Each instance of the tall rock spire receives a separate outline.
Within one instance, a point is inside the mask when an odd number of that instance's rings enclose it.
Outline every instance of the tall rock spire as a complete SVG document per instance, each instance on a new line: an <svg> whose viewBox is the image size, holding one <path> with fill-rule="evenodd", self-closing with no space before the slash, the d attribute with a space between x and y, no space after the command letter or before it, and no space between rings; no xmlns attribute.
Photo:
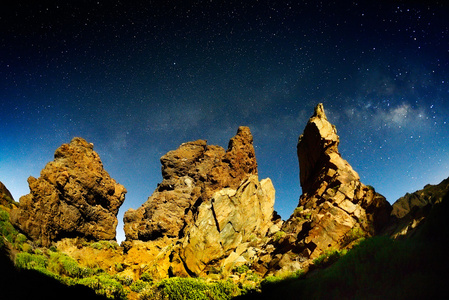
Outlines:
<svg viewBox="0 0 449 300"><path fill-rule="evenodd" d="M287 234L275 244L278 252L283 253L283 257L279 262L284 262L286 267L292 265L292 254L300 255L300 261L307 262L329 249L341 249L346 247L354 240L362 236L374 235L381 227L387 223L391 209L390 205L383 196L375 192L374 188L367 186L360 182L360 177L352 168L347 161L342 158L338 150L339 140L335 126L328 121L322 104L318 104L313 115L309 120L304 130L298 141L297 150L300 169L300 182L303 192L300 198L298 206L293 214L284 224L282 230Z"/></svg>

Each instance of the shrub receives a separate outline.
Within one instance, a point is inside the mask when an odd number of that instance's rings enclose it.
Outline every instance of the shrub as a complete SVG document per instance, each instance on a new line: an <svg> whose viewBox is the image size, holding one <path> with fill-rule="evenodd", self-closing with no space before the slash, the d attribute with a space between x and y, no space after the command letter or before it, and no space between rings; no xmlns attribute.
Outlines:
<svg viewBox="0 0 449 300"><path fill-rule="evenodd" d="M274 241L277 242L283 238L286 234L284 231L279 231L275 233L273 237Z"/></svg>
<svg viewBox="0 0 449 300"><path fill-rule="evenodd" d="M20 244L22 244L27 241L27 237L24 234L20 233L18 234L17 235L15 239L15 243Z"/></svg>
<svg viewBox="0 0 449 300"><path fill-rule="evenodd" d="M114 267L116 272L120 272L124 271L125 268L123 264L121 263L116 263Z"/></svg>
<svg viewBox="0 0 449 300"><path fill-rule="evenodd" d="M128 286L132 285L133 281L132 277L128 276L124 275L126 276L117 276L117 275L113 277L116 279L122 284L126 286Z"/></svg>
<svg viewBox="0 0 449 300"><path fill-rule="evenodd" d="M9 223L9 216L8 212L0 208L0 222L3 222L8 221Z"/></svg>
<svg viewBox="0 0 449 300"><path fill-rule="evenodd" d="M93 274L92 270L88 268L84 268L80 267L78 263L72 258L65 254L61 253L50 253L50 258L48 267L50 271L54 272L60 275L63 275L74 278L81 278L89 276Z"/></svg>
<svg viewBox="0 0 449 300"><path fill-rule="evenodd" d="M45 256L27 253L28 252L21 252L16 255L15 260L15 264L18 268L25 269L29 269L46 268L47 264L48 264L48 260Z"/></svg>
<svg viewBox="0 0 449 300"><path fill-rule="evenodd" d="M10 243L14 243L17 235L18 235L18 231L13 227L9 220L9 213L4 210L0 208L0 234L4 236L6 240Z"/></svg>
<svg viewBox="0 0 449 300"><path fill-rule="evenodd" d="M22 251L25 252L32 253L33 251L33 249L31 245L27 243L23 243L25 244L21 245Z"/></svg>
<svg viewBox="0 0 449 300"><path fill-rule="evenodd" d="M283 280L284 279L278 276L269 275L262 280L261 285L262 288L268 286L273 285Z"/></svg>
<svg viewBox="0 0 449 300"><path fill-rule="evenodd" d="M149 283L141 280L136 280L138 281L133 282L130 286L131 291L138 293L139 293L144 289L149 287Z"/></svg>
<svg viewBox="0 0 449 300"><path fill-rule="evenodd" d="M96 275L78 280L78 284L87 286L95 291L99 295L104 296L110 299L127 299L127 291L123 288L122 284L113 278L109 275L105 274Z"/></svg>
<svg viewBox="0 0 449 300"><path fill-rule="evenodd" d="M260 279L259 275L258 275L255 273L250 273L252 274L248 274L246 277L247 280L250 281L256 282L256 283L260 281Z"/></svg>
<svg viewBox="0 0 449 300"><path fill-rule="evenodd" d="M199 299L197 300L206 299L230 299L239 294L239 290L237 286L230 281L222 281L208 284L203 280L195 278L181 278L176 277L167 279L161 281L158 286L162 297L165 299Z"/></svg>
<svg viewBox="0 0 449 300"><path fill-rule="evenodd" d="M250 268L246 265L239 265L241 266L237 266L232 269L233 272L236 273L241 274L246 273L249 269Z"/></svg>
<svg viewBox="0 0 449 300"><path fill-rule="evenodd" d="M117 250L119 246L117 242L113 241L99 241L97 242L91 243L89 246L95 249L99 250L103 250L108 249Z"/></svg>
<svg viewBox="0 0 449 300"><path fill-rule="evenodd" d="M152 276L147 272L145 272L141 275L140 280L151 283L153 280Z"/></svg>

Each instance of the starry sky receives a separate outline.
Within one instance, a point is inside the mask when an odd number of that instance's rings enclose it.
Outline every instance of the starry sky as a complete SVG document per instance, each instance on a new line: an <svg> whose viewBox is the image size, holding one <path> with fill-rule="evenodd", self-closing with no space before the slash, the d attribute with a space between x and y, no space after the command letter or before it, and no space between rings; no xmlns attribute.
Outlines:
<svg viewBox="0 0 449 300"><path fill-rule="evenodd" d="M276 189L276 210L286 220L292 213L301 194L296 144L316 104L322 102L329 120L336 125L340 139L340 152L359 174L363 183L372 185L392 203L407 192L418 190L428 183L436 184L449 176L449 10L445 1L267 1L217 1L109 1L18 1L1 7L0 13L0 179L17 199L28 193L27 176L37 176L60 145L78 135L93 143L110 175L128 189L126 199L119 213L118 240L124 240L121 220L126 209L139 207L162 181L159 158L184 142L200 139L225 147L240 125L249 126L253 134L260 179L270 177Z"/></svg>

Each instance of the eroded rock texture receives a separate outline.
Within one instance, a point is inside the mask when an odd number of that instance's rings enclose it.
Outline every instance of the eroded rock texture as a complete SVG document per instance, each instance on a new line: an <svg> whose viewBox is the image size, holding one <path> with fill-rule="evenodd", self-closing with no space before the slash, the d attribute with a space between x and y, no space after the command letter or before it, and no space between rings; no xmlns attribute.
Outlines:
<svg viewBox="0 0 449 300"><path fill-rule="evenodd" d="M237 247L251 238L264 235L272 223L274 200L274 189L270 179L259 181L257 175L257 166L251 133L248 127L239 127L237 134L230 141L226 152L222 147L209 145L202 140L182 144L178 149L169 152L161 158L163 179L155 191L141 207L136 210L130 209L125 214L124 219L127 242L138 240L143 241L152 241L167 237L180 242L174 247L170 264L172 274L179 275L200 275L212 264L223 267L224 261Z"/></svg>
<svg viewBox="0 0 449 300"><path fill-rule="evenodd" d="M14 225L19 228L32 239L39 242L44 246L49 246L51 242L67 237L83 237L94 240L110 240L115 239L118 211L125 198L126 189L121 185L115 182L104 169L99 156L93 149L93 145L80 138L75 138L68 144L64 144L57 149L54 155L54 161L48 163L42 171L38 179L31 176L28 179L30 194L21 197L19 207L11 211L11 220Z"/></svg>
<svg viewBox="0 0 449 300"><path fill-rule="evenodd" d="M300 181L303 193L300 198L298 206L292 216L283 224L282 231L286 233L279 237L271 254L275 259L270 263L278 268L301 268L300 262L315 258L327 249L340 249L346 246L354 239L363 235L374 235L388 220L392 208L383 196L375 192L373 188L361 183L359 176L341 156L338 150L339 139L336 129L327 119L321 103L315 109L315 113L309 120L303 133L299 138L297 149L300 168Z"/></svg>

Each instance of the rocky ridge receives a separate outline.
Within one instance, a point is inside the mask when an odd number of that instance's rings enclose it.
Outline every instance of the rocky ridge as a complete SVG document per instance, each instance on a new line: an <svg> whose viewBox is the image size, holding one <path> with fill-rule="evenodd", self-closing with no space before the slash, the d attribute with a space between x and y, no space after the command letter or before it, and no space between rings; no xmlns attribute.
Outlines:
<svg viewBox="0 0 449 300"><path fill-rule="evenodd" d="M423 189L407 194L400 198L393 204L389 226L385 229L385 233L395 238L401 238L413 236L417 230L425 221L433 208L438 206L442 202L444 197L449 193L449 178L448 178L436 185L426 185Z"/></svg>
<svg viewBox="0 0 449 300"><path fill-rule="evenodd" d="M19 207L11 211L11 222L34 241L34 245L53 246L72 257L83 266L97 265L111 274L137 281L145 274L156 280L174 276L187 277L231 278L235 281L244 280L246 275L236 275L234 268L242 265L259 276L290 274L297 270L307 270L315 258L328 251L351 248L359 238L381 234L388 234L395 238L413 235L429 214L430 210L438 204L449 189L449 178L436 186L427 186L422 190L404 196L391 207L387 201L371 187L360 182L360 177L338 151L339 139L336 129L327 119L323 106L319 103L298 141L297 150L302 191L298 206L288 220L283 222L274 211L275 191L270 179L259 180L252 136L248 127L240 127L226 149L218 146L209 145L203 140L185 143L161 157L163 180L141 208L128 210L124 217L126 240L121 246L103 240L114 240L118 209L123 202L126 190L109 177L92 145L78 137L56 149L54 161L47 164L38 179L29 177L30 194L21 197ZM0 185L1 194L8 196L7 189Z"/></svg>
<svg viewBox="0 0 449 300"><path fill-rule="evenodd" d="M49 246L52 242L68 237L82 237L92 240L115 240L118 210L125 198L126 189L121 185L115 182L104 169L99 156L93 149L93 145L80 138L75 138L68 144L64 144L57 149L54 155L54 161L48 163L42 171L39 178L29 177L28 182L30 190L29 194L21 197L19 201L19 207L11 211L11 222L31 239L44 246Z"/></svg>

